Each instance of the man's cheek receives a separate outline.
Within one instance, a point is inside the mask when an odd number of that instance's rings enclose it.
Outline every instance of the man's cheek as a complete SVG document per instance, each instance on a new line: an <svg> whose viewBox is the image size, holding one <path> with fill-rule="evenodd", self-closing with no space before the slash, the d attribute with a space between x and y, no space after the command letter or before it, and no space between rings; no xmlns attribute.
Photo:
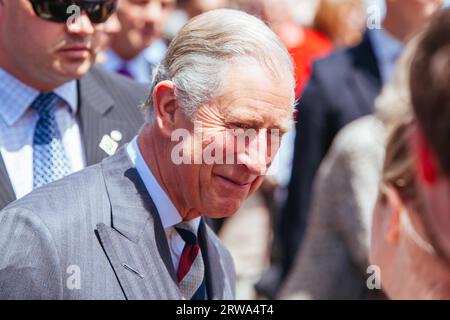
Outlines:
<svg viewBox="0 0 450 320"><path fill-rule="evenodd" d="M202 151L203 163L209 165L218 164L222 164L226 163L227 151L227 143L226 136L220 131L216 131L214 132L210 132L205 136L203 137L202 146Z"/></svg>

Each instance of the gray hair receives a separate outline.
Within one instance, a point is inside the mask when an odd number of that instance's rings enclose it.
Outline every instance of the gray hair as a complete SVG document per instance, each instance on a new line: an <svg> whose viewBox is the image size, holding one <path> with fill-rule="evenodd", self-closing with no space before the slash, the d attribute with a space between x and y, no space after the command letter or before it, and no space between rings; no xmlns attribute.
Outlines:
<svg viewBox="0 0 450 320"><path fill-rule="evenodd" d="M220 9L207 12L192 19L184 26L172 41L163 60L154 70L150 94L143 107L147 122L153 122L153 92L157 84L165 80L173 81L175 88L175 95L180 106L186 115L190 118L194 116L199 106L206 103L219 96L221 92L224 65L236 59L247 57L255 59L275 80L282 79L289 75L292 79L292 104L294 104L294 88L295 84L292 60L286 48L272 30L259 19L246 13L230 9Z"/></svg>

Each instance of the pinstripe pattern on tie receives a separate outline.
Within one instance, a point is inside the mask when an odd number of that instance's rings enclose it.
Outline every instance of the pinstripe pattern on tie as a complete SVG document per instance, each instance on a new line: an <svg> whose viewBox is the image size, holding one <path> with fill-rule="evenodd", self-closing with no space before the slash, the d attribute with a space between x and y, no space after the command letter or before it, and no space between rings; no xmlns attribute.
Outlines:
<svg viewBox="0 0 450 320"><path fill-rule="evenodd" d="M205 277L205 268L201 251L196 234L193 226L187 222L178 223L175 228L180 236L186 243L182 252L179 263L177 274L177 278L180 290L185 299L194 300L206 300Z"/></svg>
<svg viewBox="0 0 450 320"><path fill-rule="evenodd" d="M39 119L36 125L33 141L33 189L62 178L72 172L70 165L64 150L59 129L56 120L55 115L56 105L59 99L57 95L52 92L48 93L40 94L34 101L31 106L39 115Z"/></svg>

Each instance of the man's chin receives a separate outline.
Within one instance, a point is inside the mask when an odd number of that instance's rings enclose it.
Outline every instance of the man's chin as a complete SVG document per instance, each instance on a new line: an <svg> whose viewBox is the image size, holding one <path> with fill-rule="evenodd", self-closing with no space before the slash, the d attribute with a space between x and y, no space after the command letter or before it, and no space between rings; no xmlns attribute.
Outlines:
<svg viewBox="0 0 450 320"><path fill-rule="evenodd" d="M82 77L87 73L88 73L91 67L92 67L92 63L89 59L88 61L84 60L86 61L65 61L56 66L57 72L63 77L68 79L69 80L74 79L78 79Z"/></svg>

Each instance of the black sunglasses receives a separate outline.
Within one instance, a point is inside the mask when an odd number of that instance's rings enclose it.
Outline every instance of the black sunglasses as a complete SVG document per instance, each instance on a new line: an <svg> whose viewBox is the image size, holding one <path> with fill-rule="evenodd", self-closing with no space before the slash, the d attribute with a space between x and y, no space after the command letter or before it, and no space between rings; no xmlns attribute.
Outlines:
<svg viewBox="0 0 450 320"><path fill-rule="evenodd" d="M29 0L31 3L34 11L37 16L45 20L60 23L66 23L70 17L75 13L67 9L72 5L76 5L80 8L80 12L86 12L91 22L96 24L105 22L115 11L117 3L117 0Z"/></svg>

